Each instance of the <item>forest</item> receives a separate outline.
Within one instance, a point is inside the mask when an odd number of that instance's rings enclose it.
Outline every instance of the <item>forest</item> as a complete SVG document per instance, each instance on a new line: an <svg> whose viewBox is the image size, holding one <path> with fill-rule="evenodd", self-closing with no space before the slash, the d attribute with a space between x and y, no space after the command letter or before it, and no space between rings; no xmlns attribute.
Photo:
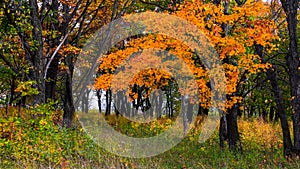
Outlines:
<svg viewBox="0 0 300 169"><path fill-rule="evenodd" d="M194 168L300 168L300 60L299 56L300 18L299 0L1 0L0 8L0 168Z"/></svg>

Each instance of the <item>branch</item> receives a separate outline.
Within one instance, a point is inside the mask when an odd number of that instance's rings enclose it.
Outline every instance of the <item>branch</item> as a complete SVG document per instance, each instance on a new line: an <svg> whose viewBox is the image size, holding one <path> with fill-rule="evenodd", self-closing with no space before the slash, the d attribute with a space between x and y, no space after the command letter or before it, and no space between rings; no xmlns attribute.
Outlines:
<svg viewBox="0 0 300 169"><path fill-rule="evenodd" d="M247 91L240 97L244 97L243 98L245 97L252 91L258 87L262 84L266 82L267 80L268 79L264 79L259 82L257 82L255 86L251 86L253 87L251 88Z"/></svg>
<svg viewBox="0 0 300 169"><path fill-rule="evenodd" d="M4 61L6 65L10 67L13 71L15 73L19 75L20 73L12 64L1 52L0 54L0 58Z"/></svg>
<svg viewBox="0 0 300 169"><path fill-rule="evenodd" d="M90 19L88 24L86 25L84 30L86 30L81 33L84 34L85 34L90 30L88 29L92 23L95 19L100 9L101 9L106 6L101 5L104 3L104 0L99 4L99 5L96 10L93 11L89 13L87 14L89 15L92 15L91 19ZM92 13L95 12L95 14L93 14L93 16Z"/></svg>
<svg viewBox="0 0 300 169"><path fill-rule="evenodd" d="M44 79L46 79L47 73L48 70L50 65L54 58L57 53L67 38L69 34L69 31L65 36L62 41L56 49L52 55L49 61L46 66L44 77Z"/></svg>
<svg viewBox="0 0 300 169"><path fill-rule="evenodd" d="M115 18L116 12L118 5L118 0L114 0L113 8L111 18L111 23Z"/></svg>
<svg viewBox="0 0 300 169"><path fill-rule="evenodd" d="M71 18L73 18L76 13L78 9L80 4L81 4L82 0L79 0L76 4L76 5L73 11L68 18L68 22ZM91 3L91 1L87 1L88 6L87 4L86 7L87 9L87 5L88 7Z"/></svg>
<svg viewBox="0 0 300 169"><path fill-rule="evenodd" d="M81 14L76 20L73 26L70 30L69 32L72 32L75 28L77 24L78 22L79 24L80 19L86 14L87 10L91 3L91 1L87 1L84 10L83 8L83 12Z"/></svg>

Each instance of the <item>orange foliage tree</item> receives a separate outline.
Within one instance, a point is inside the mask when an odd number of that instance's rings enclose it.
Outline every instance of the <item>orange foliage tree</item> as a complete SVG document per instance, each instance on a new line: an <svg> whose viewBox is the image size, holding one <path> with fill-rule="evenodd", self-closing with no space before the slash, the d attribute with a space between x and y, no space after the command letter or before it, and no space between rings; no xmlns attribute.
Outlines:
<svg viewBox="0 0 300 169"><path fill-rule="evenodd" d="M258 72L263 71L272 65L265 63L261 63L259 56L255 54L255 45L258 44L264 47L268 53L276 48L271 42L277 38L276 33L276 26L269 18L269 5L261 1L251 1L251 0L242 5L238 4L234 1L226 1L229 6L229 12L224 14L224 6L221 4L207 3L200 1L188 1L180 5L177 10L172 14L190 22L197 26L208 38L218 53L223 64L226 77L226 92L227 96L226 105L224 110L228 118L236 118L238 110L241 108L239 104L242 100L243 91L242 87L249 77ZM116 50L101 58L99 70L102 74L96 79L95 88L106 90L111 88L111 81L113 76L117 76L118 72L115 72L119 65L133 53L152 48L164 50L173 54L182 59L192 72L197 82L201 97L199 101L202 107L208 108L210 106L211 94L208 74L199 56L197 56L193 50L178 40L164 35L156 34L141 35L139 38L133 38L126 44L122 50ZM137 75L131 82L139 86L143 86L148 88L155 87L163 87L164 83L159 83L154 79L159 79L160 73L153 74L152 70L148 70L139 75L148 76L146 80ZM239 140L238 132L237 138L233 138L229 142L234 149ZM135 61L136 66L143 66L143 61ZM129 85L124 83L119 85L119 90L125 89L124 85ZM231 125L237 121L230 121L227 123L229 130ZM127 71L123 76L131 74ZM226 24L227 30L223 29Z"/></svg>

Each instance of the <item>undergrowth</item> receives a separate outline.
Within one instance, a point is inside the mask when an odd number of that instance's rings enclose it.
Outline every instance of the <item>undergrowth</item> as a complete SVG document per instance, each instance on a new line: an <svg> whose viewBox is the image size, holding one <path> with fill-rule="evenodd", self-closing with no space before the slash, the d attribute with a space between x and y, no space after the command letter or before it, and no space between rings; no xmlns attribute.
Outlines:
<svg viewBox="0 0 300 169"><path fill-rule="evenodd" d="M62 112L58 110L54 110L52 106L48 105L42 105L35 108L27 109L9 108L8 115L4 109L0 108L0 168L300 168L300 164L297 160L285 159L282 154L283 150L282 144L281 131L279 123L268 123L258 119L250 120L239 120L239 128L243 149L242 153L227 150L221 151L218 144L218 135L217 130L205 143L199 143L198 139L204 117L197 117L196 124L190 131L187 137L170 150L156 156L147 158L131 158L119 157L108 152L93 142L93 140L85 133L76 117L72 128L66 129L61 126L62 116ZM134 137L149 137L161 133L170 127L173 123L174 119L163 118L149 123L138 124L120 116L118 117L112 115L105 118L115 129L124 134Z"/></svg>

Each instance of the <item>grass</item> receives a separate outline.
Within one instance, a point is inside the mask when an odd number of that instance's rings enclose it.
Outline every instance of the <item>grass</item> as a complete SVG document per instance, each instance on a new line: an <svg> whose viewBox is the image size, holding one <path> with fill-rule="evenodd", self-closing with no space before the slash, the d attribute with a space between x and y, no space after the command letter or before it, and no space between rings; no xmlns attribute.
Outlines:
<svg viewBox="0 0 300 169"><path fill-rule="evenodd" d="M34 109L22 109L19 113L18 109L10 108L8 114L3 113L0 117L0 168L179 168L275 168L300 168L300 162L295 159L285 159L282 154L283 151L280 127L278 123L267 123L257 119L247 120L239 120L239 130L241 134L243 149L243 153L233 152L226 149L221 151L218 144L218 135L217 130L208 141L201 144L197 141L203 119L203 116L196 120L198 126L193 128L187 137L183 139L180 143L171 149L163 153L153 157L145 158L127 158L117 156L108 152L93 142L87 135L76 120L72 129L66 129L61 127L61 112L53 110L51 106L47 105L43 105ZM155 135L162 132L173 124L173 120L165 118L150 123L138 124L130 121L124 118L113 116L106 117L106 119L115 129L134 137L142 137Z"/></svg>

